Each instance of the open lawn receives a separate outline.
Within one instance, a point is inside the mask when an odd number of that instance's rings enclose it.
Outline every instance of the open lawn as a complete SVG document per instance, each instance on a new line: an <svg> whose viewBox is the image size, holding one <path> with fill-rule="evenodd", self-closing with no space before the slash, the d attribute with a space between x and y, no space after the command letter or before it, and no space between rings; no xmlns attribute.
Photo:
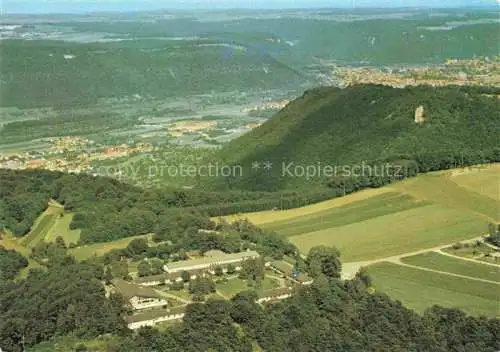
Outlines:
<svg viewBox="0 0 500 352"><path fill-rule="evenodd" d="M500 297L500 292L498 285L475 281L463 278L454 277L443 274L435 273L384 262L368 267L368 271L373 280L373 284L377 292L382 292L400 301L407 306L421 313L426 309L434 305L460 309L471 315L483 315L493 317L500 317L500 312L498 301Z"/></svg>
<svg viewBox="0 0 500 352"><path fill-rule="evenodd" d="M226 282L217 283L216 286L217 290L221 292L224 295L228 297L232 297L238 293L247 290L251 290L252 288L247 286L247 282L244 280L240 280L242 279L234 278L236 279L231 279Z"/></svg>
<svg viewBox="0 0 500 352"><path fill-rule="evenodd" d="M402 262L407 264L456 274L500 282L500 267L496 267L489 265L476 263L469 261L453 258L434 252L426 253L402 259Z"/></svg>
<svg viewBox="0 0 500 352"><path fill-rule="evenodd" d="M63 213L64 209L58 205L53 204L49 204L48 208L39 216L33 225L30 232L22 238L21 242L25 247L32 248L45 239L48 233L56 221L58 216Z"/></svg>
<svg viewBox="0 0 500 352"><path fill-rule="evenodd" d="M160 289L159 290L167 293L173 296L175 296L185 300L191 300L192 296L187 290L188 289L178 290L169 290L167 286L164 286L164 288Z"/></svg>
<svg viewBox="0 0 500 352"><path fill-rule="evenodd" d="M259 291L264 291L277 288L280 286L276 279L272 279L274 278L265 277L262 283L261 287Z"/></svg>
<svg viewBox="0 0 500 352"><path fill-rule="evenodd" d="M226 282L221 282L216 284L216 288L224 295L227 297L232 297L238 293L243 291L250 290L254 290L254 287L249 287L246 280L243 280L238 278L234 278L229 280ZM276 288L280 286L277 280L266 276L262 282L261 287L258 291L264 291Z"/></svg>
<svg viewBox="0 0 500 352"><path fill-rule="evenodd" d="M62 237L67 245L71 243L77 243L80 237L80 229L71 230L69 226L74 216L74 213L64 213L62 217L60 216L57 217L53 225L50 229L45 237L45 241L50 242L55 241L56 236L62 236Z"/></svg>
<svg viewBox="0 0 500 352"><path fill-rule="evenodd" d="M460 173L458 172L451 176L451 180L460 186L496 200L500 202L500 186L498 181L500 178L500 164L496 164L485 169L479 169L473 168L467 169Z"/></svg>
<svg viewBox="0 0 500 352"><path fill-rule="evenodd" d="M351 224L345 226L335 227L289 238L303 253L307 253L311 247L321 245L336 246L341 252L343 262L368 260L387 257L433 247L444 244L466 239L484 230L485 223L482 219L473 213L444 207L440 205L429 205Z"/></svg>
<svg viewBox="0 0 500 352"><path fill-rule="evenodd" d="M109 251L113 249L121 249L126 247L132 240L140 238L151 239L151 235L142 235L138 236L133 236L110 242L99 243L77 247L75 248L69 249L69 253L73 255L77 260L82 261L86 259L90 258L95 255L98 256L102 256Z"/></svg>

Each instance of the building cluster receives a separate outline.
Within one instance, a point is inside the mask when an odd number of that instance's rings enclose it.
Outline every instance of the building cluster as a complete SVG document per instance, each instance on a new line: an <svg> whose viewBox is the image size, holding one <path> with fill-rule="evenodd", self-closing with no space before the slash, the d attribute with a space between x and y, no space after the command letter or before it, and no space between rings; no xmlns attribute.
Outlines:
<svg viewBox="0 0 500 352"><path fill-rule="evenodd" d="M478 58L467 60L447 60L445 64L432 66L396 68L386 67L381 68L368 66L364 67L348 67L334 66L333 71L334 76L338 77L344 86L348 86L360 84L381 84L396 87L400 87L420 85L442 86L453 85L477 85L500 86L500 58L497 57L493 58Z"/></svg>
<svg viewBox="0 0 500 352"><path fill-rule="evenodd" d="M51 143L51 147L46 151L19 153L0 154L0 168L13 169L44 169L52 171L57 171L73 173L79 173L90 172L93 168L93 162L119 158L129 156L133 154L153 152L154 147L149 143L138 143L132 146L126 145L107 147L101 150L96 150L96 147L89 147L93 142L83 138L75 137L64 137L62 138L52 139L46 140Z"/></svg>
<svg viewBox="0 0 500 352"><path fill-rule="evenodd" d="M284 99L285 100L271 101L267 102L262 104L263 105L254 106L247 108L246 108L241 111L247 113L252 112L268 110L280 110L290 103L290 100Z"/></svg>
<svg viewBox="0 0 500 352"><path fill-rule="evenodd" d="M122 294L128 301L135 313L125 319L130 329L136 329L143 326L151 326L161 322L180 319L184 316L185 306L177 307L170 307L168 302L163 295L153 288L154 286L167 285L184 281L187 272L191 280L201 277L207 277L216 274L216 268L220 268L226 274L230 265L236 273L242 270L243 262L250 259L257 259L261 257L258 252L249 250L236 253L226 253L216 250L212 250L205 253L204 257L168 263L164 267L164 273L157 275L136 278L133 282L127 282L123 280L113 280L114 289ZM295 283L305 285L311 284L313 280L304 273L298 273L291 264L284 261L265 260L265 266L273 271ZM292 287L281 287L260 292L256 300L257 303L272 302L291 297L293 293Z"/></svg>

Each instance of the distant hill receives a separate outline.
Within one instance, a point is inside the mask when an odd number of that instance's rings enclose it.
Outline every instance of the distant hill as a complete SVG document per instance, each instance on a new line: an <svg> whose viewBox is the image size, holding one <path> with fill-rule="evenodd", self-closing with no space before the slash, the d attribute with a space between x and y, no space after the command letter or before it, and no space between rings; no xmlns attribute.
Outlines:
<svg viewBox="0 0 500 352"><path fill-rule="evenodd" d="M350 87L342 90L337 88L322 88L306 91L303 96L291 103L262 126L228 144L221 152L221 158L228 164L243 165L243 177L224 178L219 184L236 188L273 191L289 188L321 186L333 181L329 176L312 178L300 177L301 167L314 166L324 171L324 166L355 166L365 162L369 164L382 164L388 161L414 165L414 172L444 169L460 165L487 162L499 159L498 138L500 131L500 108L499 91L487 88L449 87L436 88L427 86L411 87L400 89L382 86L366 85ZM416 110L423 107L423 122L416 122ZM298 166L298 173L291 177L289 171ZM292 167L288 167L289 163L294 163Z"/></svg>
<svg viewBox="0 0 500 352"><path fill-rule="evenodd" d="M202 40L196 41L186 40L170 41L149 39L135 40L107 43L80 43L45 40L5 40L2 44L3 49L0 94L3 98L0 105L21 108L44 107L48 106L63 107L90 106L102 99L149 98L158 98L185 97L190 95L226 92L277 89L285 89L289 87L299 87L307 82L307 78L301 73L269 55L263 56L257 49L240 46L231 47L223 40Z"/></svg>

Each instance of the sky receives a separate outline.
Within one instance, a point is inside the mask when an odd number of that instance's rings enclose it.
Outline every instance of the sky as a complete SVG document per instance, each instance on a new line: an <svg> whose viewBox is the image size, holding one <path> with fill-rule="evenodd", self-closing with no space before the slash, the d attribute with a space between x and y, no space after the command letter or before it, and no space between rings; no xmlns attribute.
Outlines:
<svg viewBox="0 0 500 352"><path fill-rule="evenodd" d="M499 6L500 0L0 0L0 5L3 13L80 13L100 11L142 11L164 9L223 9L234 8L267 9L308 8L350 8L369 7L373 8L382 7L468 7Z"/></svg>

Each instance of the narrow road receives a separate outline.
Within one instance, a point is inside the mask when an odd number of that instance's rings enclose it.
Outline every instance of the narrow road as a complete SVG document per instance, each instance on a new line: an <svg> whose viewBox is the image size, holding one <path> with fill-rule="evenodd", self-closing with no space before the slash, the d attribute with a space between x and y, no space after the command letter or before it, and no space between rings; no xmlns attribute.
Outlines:
<svg viewBox="0 0 500 352"><path fill-rule="evenodd" d="M407 267L425 271L431 272L448 275L451 276L463 278L471 280L479 281L493 284L500 285L500 282L484 279L458 274L443 271L422 267L404 263L400 260L395 260L397 261L388 261L390 262L399 265Z"/></svg>
<svg viewBox="0 0 500 352"><path fill-rule="evenodd" d="M484 244L489 247L493 249L498 251L499 249L500 251L500 247L498 247L486 241L484 241Z"/></svg>
<svg viewBox="0 0 500 352"><path fill-rule="evenodd" d="M434 247L397 255L388 257L371 260L367 261L343 263L342 268L342 279L346 280L354 278L357 273L361 267L365 267L371 265L382 262L399 262L403 258L417 255L426 253L432 251L441 252L445 248L452 246L455 242ZM459 243L473 243L477 241L483 241L485 236L485 235L462 241ZM461 259L465 259L461 257L452 256ZM485 263L479 261L475 261L483 264ZM497 266L498 265L489 263L488 264Z"/></svg>
<svg viewBox="0 0 500 352"><path fill-rule="evenodd" d="M436 250L438 253L443 255L457 259L463 260L480 264L482 264L496 267L500 269L500 265L483 261L481 261L471 258L457 256L446 252L442 250Z"/></svg>
<svg viewBox="0 0 500 352"><path fill-rule="evenodd" d="M222 297L227 300L231 300L229 299L231 298L221 292L220 290L216 290L216 293Z"/></svg>

